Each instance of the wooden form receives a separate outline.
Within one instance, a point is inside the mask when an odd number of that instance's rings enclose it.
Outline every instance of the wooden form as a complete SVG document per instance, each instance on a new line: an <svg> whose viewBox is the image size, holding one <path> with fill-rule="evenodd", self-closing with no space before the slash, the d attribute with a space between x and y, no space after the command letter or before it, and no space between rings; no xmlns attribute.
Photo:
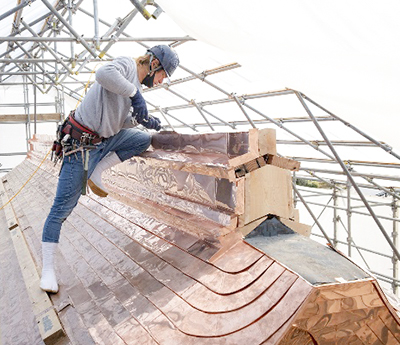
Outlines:
<svg viewBox="0 0 400 345"><path fill-rule="evenodd" d="M0 123L20 122L24 123L28 122L28 115L24 114L13 114L1 115L0 113ZM52 121L56 122L61 120L61 114L59 113L49 113L47 114L36 114L36 120L39 121ZM35 115L34 114L30 114L30 120L32 123L35 119Z"/></svg>
<svg viewBox="0 0 400 345"><path fill-rule="evenodd" d="M0 181L0 193L2 204L2 206L6 216L7 226L9 230L11 230L17 227L18 225L15 215L11 206L3 185L3 181Z"/></svg>
<svg viewBox="0 0 400 345"><path fill-rule="evenodd" d="M270 214L293 221L295 216L292 197L291 172L299 169L300 162L277 156L276 145L276 133L274 129L252 129L247 132L221 133L213 133L189 135L166 132L156 133L152 138L152 149L113 168L114 172L103 174L103 180L114 196L129 203L129 198L123 195L137 194L158 204L175 211L171 217L165 214L164 219L172 218L180 214L184 218L190 218L188 213L215 223L217 225L200 228L196 226L190 231L197 236L210 240L225 236L238 227L242 227ZM40 140L31 140L33 152L45 154L51 142L51 138L40 138ZM309 234L308 230L299 223L291 223L301 234ZM116 176L123 176L127 179L116 179ZM48 142L45 146L43 139ZM186 226L187 231L192 227Z"/></svg>
<svg viewBox="0 0 400 345"><path fill-rule="evenodd" d="M55 344L62 338L66 336L48 295L40 289L40 278L27 244L20 228L16 222L14 227L10 228L12 240L29 297L42 340L47 345ZM3 194L6 198L2 197L3 202L8 197L2 183L7 181L3 179L0 184L0 190L3 189ZM11 208L10 204L6 205Z"/></svg>

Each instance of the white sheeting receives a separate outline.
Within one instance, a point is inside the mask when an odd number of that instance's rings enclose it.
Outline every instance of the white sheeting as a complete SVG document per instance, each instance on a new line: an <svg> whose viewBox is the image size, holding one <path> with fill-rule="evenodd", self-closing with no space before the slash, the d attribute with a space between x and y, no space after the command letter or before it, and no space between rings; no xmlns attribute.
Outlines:
<svg viewBox="0 0 400 345"><path fill-rule="evenodd" d="M176 0L172 1L157 0L161 7L183 30L196 39L216 47L230 54L251 73L254 86L259 91L266 91L288 87L298 89L334 113L348 120L375 138L386 142L400 152L400 144L397 139L400 110L400 19L400 2L392 0L379 2L369 0L337 1L306 0L302 1L294 0L273 1L267 0L255 0L250 2L233 0Z"/></svg>

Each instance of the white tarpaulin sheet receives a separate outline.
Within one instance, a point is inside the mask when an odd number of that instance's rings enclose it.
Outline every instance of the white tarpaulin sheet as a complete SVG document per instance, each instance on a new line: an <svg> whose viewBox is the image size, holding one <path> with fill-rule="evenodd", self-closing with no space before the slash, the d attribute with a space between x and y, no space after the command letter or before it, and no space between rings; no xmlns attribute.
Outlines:
<svg viewBox="0 0 400 345"><path fill-rule="evenodd" d="M315 100L329 110L358 126L372 136L393 146L399 151L400 146L397 137L400 109L400 1L387 1L379 2L367 0L346 1L288 0L279 1L257 0L249 2L233 0L177 0L173 1L159 0L158 2L168 15L186 32L193 37L233 55L252 75L247 77L255 84L257 91L265 91L287 87L299 90Z"/></svg>

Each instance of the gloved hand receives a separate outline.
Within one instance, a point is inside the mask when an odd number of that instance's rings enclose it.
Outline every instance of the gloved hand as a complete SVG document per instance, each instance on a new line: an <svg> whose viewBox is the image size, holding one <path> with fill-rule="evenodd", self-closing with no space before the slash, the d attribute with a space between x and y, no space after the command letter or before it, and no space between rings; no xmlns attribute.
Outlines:
<svg viewBox="0 0 400 345"><path fill-rule="evenodd" d="M148 129L155 129L153 130L159 131L161 128L161 122L159 118L150 115L147 121L143 121L142 125Z"/></svg>
<svg viewBox="0 0 400 345"><path fill-rule="evenodd" d="M143 97L139 91L140 90L138 90L133 97L130 97L132 106L133 108L133 116L139 124L143 124L143 121L147 121L149 117L147 108L146 103Z"/></svg>

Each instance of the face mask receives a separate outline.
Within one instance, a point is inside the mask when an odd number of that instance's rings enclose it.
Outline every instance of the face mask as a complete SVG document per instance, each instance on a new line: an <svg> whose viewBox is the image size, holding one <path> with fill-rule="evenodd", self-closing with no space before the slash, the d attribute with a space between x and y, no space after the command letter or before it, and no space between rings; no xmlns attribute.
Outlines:
<svg viewBox="0 0 400 345"><path fill-rule="evenodd" d="M156 72L155 74L155 71L151 77L149 74L143 79L142 84L148 87L149 88L153 87L154 80Z"/></svg>

